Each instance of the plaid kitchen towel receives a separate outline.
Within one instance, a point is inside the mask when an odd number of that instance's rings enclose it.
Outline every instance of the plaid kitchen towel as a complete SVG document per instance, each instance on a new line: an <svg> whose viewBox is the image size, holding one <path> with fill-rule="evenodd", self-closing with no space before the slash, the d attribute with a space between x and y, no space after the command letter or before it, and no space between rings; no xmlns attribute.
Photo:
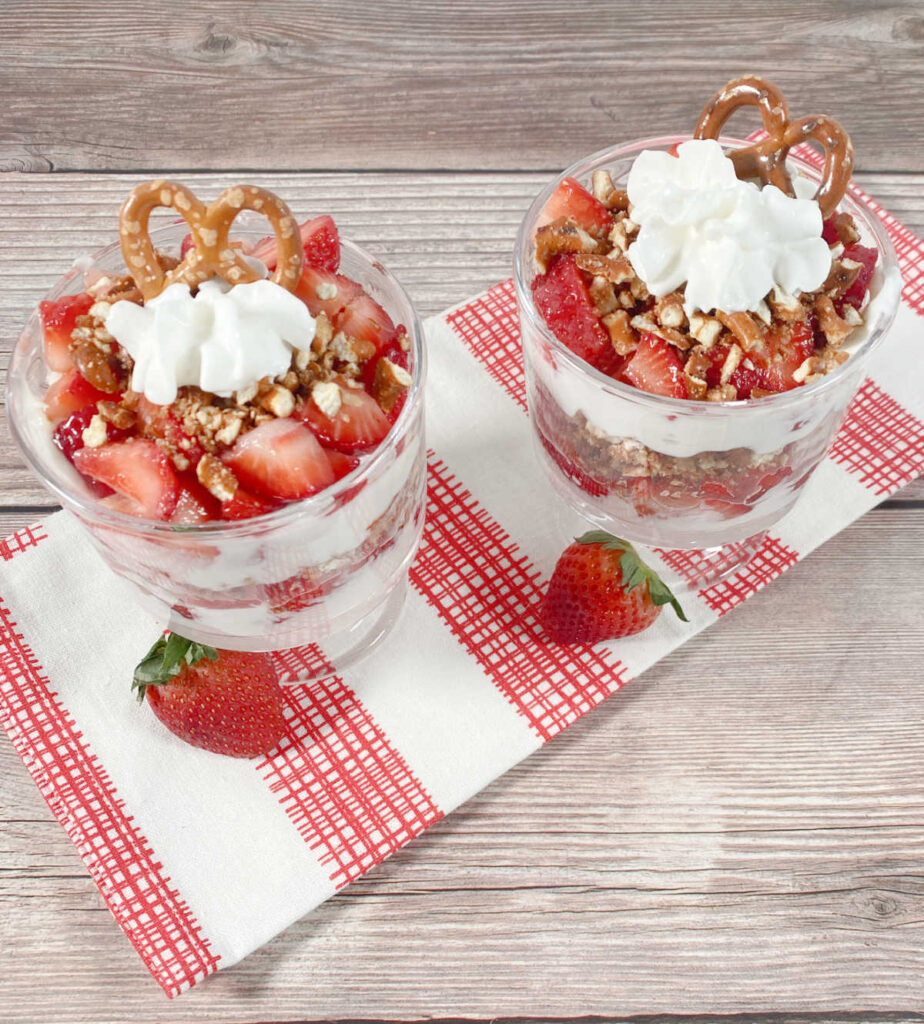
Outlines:
<svg viewBox="0 0 924 1024"><path fill-rule="evenodd" d="M510 280L426 323L431 355L428 506L424 540L410 573L408 601L396 631L374 657L322 681L291 686L285 692L288 733L276 754L251 761L230 760L183 744L134 701L129 684L133 668L161 626L137 607L126 584L108 571L68 515L60 513L0 544L0 720L53 812L67 831L112 912L156 980L171 997L242 958L342 887L359 877L697 632L701 631L924 470L924 364L921 335L924 306L924 247L910 232L877 207L898 249L906 287L897 320L827 457L792 513L773 530L751 562L728 578L685 598L688 625L665 613L646 633L618 642L570 648L547 643L537 620L537 605L562 543L550 525L555 503L531 449L512 284ZM675 572L695 574L695 553L671 561ZM297 671L299 654L279 655L281 668Z"/></svg>

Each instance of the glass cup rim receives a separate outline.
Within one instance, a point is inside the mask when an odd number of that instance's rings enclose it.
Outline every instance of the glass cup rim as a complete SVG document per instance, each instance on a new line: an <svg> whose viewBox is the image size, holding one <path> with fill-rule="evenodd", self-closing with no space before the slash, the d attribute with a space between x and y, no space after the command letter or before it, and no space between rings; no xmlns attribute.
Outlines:
<svg viewBox="0 0 924 1024"><path fill-rule="evenodd" d="M414 358L412 380L404 406L386 437L369 456L368 460L318 493L286 504L269 512L243 520L221 520L181 525L132 515L104 506L91 497L76 492L33 447L20 429L12 412L15 402L11 400L16 378L16 365L25 352L22 346L33 319L38 317L39 303L74 275L74 268L61 275L33 308L12 352L8 365L6 392L6 418L11 434L28 466L64 507L87 519L103 523L130 533L181 537L192 535L205 538L248 535L286 524L303 517L322 516L335 509L342 496L371 477L397 442L406 434L422 403L427 370L427 358L423 326L418 313L404 286L379 260L359 245L341 236L340 247L370 265L396 287L412 314L407 328ZM150 230L151 239L188 233L188 224L181 220ZM120 241L115 241L80 259L95 262L121 251ZM238 229L245 234L256 233L256 228L243 219Z"/></svg>
<svg viewBox="0 0 924 1024"><path fill-rule="evenodd" d="M627 156L644 148L667 147L690 140L691 135L658 136L635 139L616 146L608 146L578 160L547 182L533 200L525 214L518 230L514 255L514 281L518 302L544 340L567 366L620 397L653 406L661 411L716 416L733 409L738 415L753 415L798 405L836 386L848 370L866 362L887 334L896 316L900 298L888 312L884 323L844 363L815 382L757 399L709 402L658 395L643 391L608 376L576 355L555 336L535 306L525 271L532 248L535 221L556 187L565 178L585 174L589 167L599 161ZM850 185L838 208L846 206L851 214L856 214L873 237L882 256L882 270L898 269L897 256L890 237L880 219L857 200ZM725 147L740 148L751 144L746 140L722 135L717 141ZM818 170L797 155L790 154L787 159L816 175Z"/></svg>

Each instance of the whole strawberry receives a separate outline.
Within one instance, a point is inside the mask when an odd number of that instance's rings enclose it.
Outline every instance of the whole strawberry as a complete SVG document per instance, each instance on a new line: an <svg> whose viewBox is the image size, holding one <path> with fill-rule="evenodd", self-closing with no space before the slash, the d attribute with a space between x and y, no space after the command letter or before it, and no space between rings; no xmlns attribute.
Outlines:
<svg viewBox="0 0 924 1024"><path fill-rule="evenodd" d="M546 629L553 640L563 643L588 643L631 635L649 627L659 615L664 604L670 603L679 618L687 620L678 602L669 589L641 559L629 543L602 531L592 531L583 535L567 548L558 560L543 603L542 616Z"/></svg>
<svg viewBox="0 0 924 1024"><path fill-rule="evenodd" d="M170 731L192 745L229 756L249 758L268 753L276 747L285 732L282 692L272 660L268 654L216 650L171 633L158 639L134 673L133 686L140 702L146 699L153 712Z"/></svg>

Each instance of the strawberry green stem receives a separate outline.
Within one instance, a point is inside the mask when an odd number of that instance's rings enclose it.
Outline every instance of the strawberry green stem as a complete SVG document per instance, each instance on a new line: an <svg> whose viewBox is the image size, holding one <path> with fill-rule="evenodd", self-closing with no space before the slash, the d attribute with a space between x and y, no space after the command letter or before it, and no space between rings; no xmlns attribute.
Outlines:
<svg viewBox="0 0 924 1024"><path fill-rule="evenodd" d="M134 671L132 686L139 702L143 702L147 686L166 684L177 675L184 664L191 666L204 659L215 661L219 658L216 649L187 639L175 633L168 632L158 638Z"/></svg>
<svg viewBox="0 0 924 1024"><path fill-rule="evenodd" d="M677 599L655 571L646 564L632 545L627 541L600 530L593 530L576 539L577 544L598 545L609 551L621 552L620 564L626 593L646 582L651 602L656 606L670 604L677 616L684 622L689 621Z"/></svg>

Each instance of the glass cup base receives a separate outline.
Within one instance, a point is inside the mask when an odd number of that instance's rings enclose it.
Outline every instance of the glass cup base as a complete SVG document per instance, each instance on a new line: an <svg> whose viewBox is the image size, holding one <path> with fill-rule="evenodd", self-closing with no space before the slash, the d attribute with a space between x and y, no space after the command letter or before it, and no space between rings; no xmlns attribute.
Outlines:
<svg viewBox="0 0 924 1024"><path fill-rule="evenodd" d="M287 658L288 651L279 651L279 680L282 685L293 685L331 676L363 659L379 647L392 632L400 618L407 595L408 583L406 575L389 593L385 601L349 628L324 640L322 645L310 648L292 648L292 659ZM287 661L294 666L290 669L286 667Z"/></svg>
<svg viewBox="0 0 924 1024"><path fill-rule="evenodd" d="M408 590L408 580L406 570L384 599L362 617L347 627L329 634L315 642L308 641L293 647L285 647L283 636L275 641L270 634L258 637L238 638L199 627L191 629L188 620L171 615L166 628L201 643L220 649L260 652L269 650L275 654L282 684L293 684L331 676L365 657L380 645L390 633L400 618ZM159 609L150 605L144 594L139 594L140 603L157 616Z"/></svg>
<svg viewBox="0 0 924 1024"><path fill-rule="evenodd" d="M767 531L762 531L741 541L704 548L669 549L639 545L644 560L649 552L654 554L664 567L660 575L676 595L697 592L715 585L743 568L761 548L767 536Z"/></svg>

